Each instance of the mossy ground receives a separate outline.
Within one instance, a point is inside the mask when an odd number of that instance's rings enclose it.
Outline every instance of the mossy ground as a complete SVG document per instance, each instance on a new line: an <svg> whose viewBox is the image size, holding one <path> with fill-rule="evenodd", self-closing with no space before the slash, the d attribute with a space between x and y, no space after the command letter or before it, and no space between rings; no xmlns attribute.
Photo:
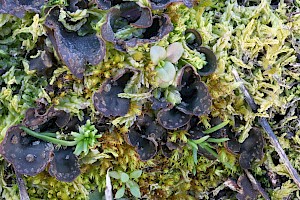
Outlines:
<svg viewBox="0 0 300 200"><path fill-rule="evenodd" d="M267 118L292 164L300 173L300 160L299 156L300 142L300 29L300 2L296 0L292 3L280 2L277 7L272 6L270 1L250 2L251 5L243 6L233 1L200 1L199 5L191 9L179 4L171 5L166 11L170 16L175 29L169 35L155 45L166 47L170 44L184 39L183 31L188 28L198 29L203 38L203 45L213 50L218 60L218 67L215 73L202 79L208 87L213 101L210 115L201 117L202 122L209 128L207 122L210 117L219 117L223 120L230 120L230 124L239 134L238 142L243 142L248 136L250 129L257 124L256 117L262 116ZM82 174L72 183L59 182L45 172L33 177L24 177L29 195L33 199L87 199L90 193L96 190L103 191L105 187L105 178L107 170L111 168L129 173L140 168L144 174L137 180L143 197L151 199L215 199L213 195L224 189L222 183L229 178L238 178L243 172L239 166L237 155L230 154L221 144L217 150L221 161L212 161L200 156L196 166L193 161L192 151L188 145L184 145L178 150L174 150L170 159L159 154L149 161L145 162L140 161L134 148L127 144L124 139L128 129L142 111L142 105L136 101L132 101L130 111L126 116L114 119L113 123L114 127L113 131L104 133L92 155L81 160ZM127 54L115 50L112 45L107 44L107 54L103 62L95 66L88 66L83 80L76 79L64 65L60 63L51 78L40 77L28 69L28 62L25 58L26 53L37 46L37 38L45 34L42 24L44 19L28 12L23 20L9 15L0 13L0 69L7 70L0 78L0 139L2 140L8 127L21 122L27 108L34 107L36 98L44 97L57 108L65 110L82 119L86 116L90 117L92 122L96 120L96 113L91 100L93 93L98 90L102 82L116 73L118 69L131 66L140 70L143 76L135 78L126 88L135 87L135 91L142 93L155 83L153 77L154 66L150 63L149 50L152 45L148 44L131 49ZM254 164L251 171L272 199L299 198L299 192L268 140L268 136L264 135L266 139L265 154L263 160ZM12 167L0 157L0 191L2 199L18 199L18 191ZM231 72L232 67L236 69L259 107L257 114L251 112ZM186 144L186 131L169 131L169 136L175 142ZM47 93L44 88L49 84L54 85L63 90L55 93ZM194 65L200 62L196 56L184 55ZM114 192L121 186L117 180L112 179ZM237 128L234 123L235 118L242 122ZM235 198L234 191L228 198ZM130 199L130 191L125 193ZM58 77L64 77L65 83ZM98 24L94 28L99 31ZM195 167L196 173L192 173Z"/></svg>

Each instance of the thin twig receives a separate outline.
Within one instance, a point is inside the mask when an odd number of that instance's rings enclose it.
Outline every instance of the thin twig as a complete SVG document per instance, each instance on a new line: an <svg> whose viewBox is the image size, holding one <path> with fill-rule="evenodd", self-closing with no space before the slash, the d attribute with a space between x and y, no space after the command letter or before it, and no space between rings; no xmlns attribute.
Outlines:
<svg viewBox="0 0 300 200"><path fill-rule="evenodd" d="M111 169L110 167L107 171L106 176L106 184L105 195L105 199L108 200L113 200L112 186L110 177L109 172L110 168Z"/></svg>
<svg viewBox="0 0 300 200"><path fill-rule="evenodd" d="M244 170L253 187L255 190L259 191L261 195L262 195L264 199L269 200L270 200L269 196L268 195L265 191L261 186L260 184L250 172L246 169Z"/></svg>
<svg viewBox="0 0 300 200"><path fill-rule="evenodd" d="M241 83L239 87L240 87L240 89L244 95L246 101L251 108L253 112L257 112L258 107L254 101L254 99L253 99L248 91L244 85L241 78L239 76L237 71L233 67L232 72L233 74L236 80L236 81Z"/></svg>
<svg viewBox="0 0 300 200"><path fill-rule="evenodd" d="M300 190L300 176L290 162L287 156L281 146L276 136L272 130L266 118L262 117L261 116L258 120L259 124L260 124L267 134L269 138L271 143L274 147L279 156L286 168L291 177L295 183L298 187ZM246 101L249 105L251 107L252 111L256 113L258 107L251 96L248 91L243 84L241 79L239 76L237 71L233 67L232 72L237 82L241 82L240 88L242 92L244 95Z"/></svg>
<svg viewBox="0 0 300 200"><path fill-rule="evenodd" d="M288 159L288 158L281 146L276 136L272 130L266 118L261 117L263 118L259 118L259 122L265 131L269 136L271 144L275 147L275 149L279 155L280 159L282 159L286 168L294 181L300 190L300 177L298 173L294 168Z"/></svg>
<svg viewBox="0 0 300 200"><path fill-rule="evenodd" d="M29 196L27 192L25 184L21 174L19 173L15 170L16 178L17 178L17 182L19 189L20 200L30 200Z"/></svg>

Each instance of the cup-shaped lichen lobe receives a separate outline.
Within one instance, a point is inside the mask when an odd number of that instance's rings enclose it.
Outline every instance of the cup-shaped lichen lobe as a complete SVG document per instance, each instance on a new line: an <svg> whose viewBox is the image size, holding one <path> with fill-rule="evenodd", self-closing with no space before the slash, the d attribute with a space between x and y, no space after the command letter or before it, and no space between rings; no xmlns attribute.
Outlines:
<svg viewBox="0 0 300 200"><path fill-rule="evenodd" d="M127 83L129 82L131 78L138 71L129 69L126 68L120 72L114 77L107 80L103 83L98 91L94 93L93 98L93 103L97 111L98 111L102 114L107 117L124 116L129 111L130 105L130 99L122 98L118 96L118 94L123 93Z"/></svg>
<svg viewBox="0 0 300 200"><path fill-rule="evenodd" d="M126 20L127 23L134 27L139 28L146 28L151 26L152 22L152 14L151 10L147 7L140 7L137 3L131 2L125 2L120 5L120 17L125 20ZM118 27L121 28L123 27Z"/></svg>
<svg viewBox="0 0 300 200"><path fill-rule="evenodd" d="M47 46L46 41L46 37L42 36L38 38L37 43L37 48L31 50L26 56L29 62L29 69L32 70L36 70L37 75L41 75L47 77L51 77L54 70L57 66L54 64L56 64L56 60L54 59L54 55L50 48L50 47Z"/></svg>
<svg viewBox="0 0 300 200"><path fill-rule="evenodd" d="M202 131L205 131L205 128L203 124L201 123L199 123L199 118L195 116L193 116L190 121L190 127L188 131L188 138L192 140L196 140L200 139L200 138L205 136L204 132Z"/></svg>
<svg viewBox="0 0 300 200"><path fill-rule="evenodd" d="M87 9L89 5L89 2L85 0L69 0L68 2L68 6L66 8L68 11L75 12L80 9ZM91 3L93 3L92 1Z"/></svg>
<svg viewBox="0 0 300 200"><path fill-rule="evenodd" d="M198 71L199 75L203 76L207 76L215 72L215 71L217 67L217 59L213 51L205 47L198 47L197 50L199 53L203 53L205 55L206 61L207 63L199 70Z"/></svg>
<svg viewBox="0 0 300 200"><path fill-rule="evenodd" d="M207 87L200 79L200 77L195 71L193 67L187 65L187 66L183 67L179 73L179 81L178 79L179 92L181 96L181 103L176 106L177 109L187 114L198 116L206 114L210 113L209 112L210 107L212 103L212 100Z"/></svg>
<svg viewBox="0 0 300 200"><path fill-rule="evenodd" d="M174 130L179 128L187 124L189 124L188 123L192 116L188 114L186 114L182 112L175 107L171 107L173 108L168 108L160 110L157 115L157 117L159 124L165 128L170 130Z"/></svg>
<svg viewBox="0 0 300 200"><path fill-rule="evenodd" d="M99 9L100 8L102 10L107 10L114 6L122 4L122 3L127 1L122 0L93 0L93 3L94 1L97 5Z"/></svg>
<svg viewBox="0 0 300 200"><path fill-rule="evenodd" d="M213 51L206 47L202 46L202 37L200 33L195 29L187 29L185 32L185 41L187 46L192 50L194 50L201 54L204 54L206 63L202 68L197 70L198 74L201 76L206 76L210 75L215 72L215 71L217 67L217 60L216 56ZM196 66L195 66L196 68L198 67Z"/></svg>
<svg viewBox="0 0 300 200"><path fill-rule="evenodd" d="M126 139L129 144L136 147L136 150L141 160L144 161L148 160L152 158L156 155L158 149L158 145L165 135L166 134L166 130L158 124L157 124L153 118L146 114L145 115L140 117L136 122L130 129L127 135Z"/></svg>
<svg viewBox="0 0 300 200"><path fill-rule="evenodd" d="M43 129L48 129L44 131L51 131L49 130L55 128L55 131L66 126L69 122L71 118L71 115L65 111L61 110L56 110L52 105L51 107L46 109L44 113L41 113L41 108L31 108L27 109L25 113L25 117L23 121L23 123L25 126L37 129L37 128L43 131Z"/></svg>
<svg viewBox="0 0 300 200"><path fill-rule="evenodd" d="M6 134L4 139L0 145L0 153L7 161L13 165L17 173L33 176L43 171L51 160L52 158L52 154L54 149L52 144L42 141L38 140L38 139L25 134L19 127L19 125L15 126L11 126L6 133Z"/></svg>
<svg viewBox="0 0 300 200"><path fill-rule="evenodd" d="M66 30L62 24L58 21L59 17L60 10L57 8L53 8L50 12L46 19L45 24L47 28L47 34L55 49L61 59L76 77L82 79L85 71L86 65L89 64L95 65L102 61L105 55L105 45L103 40L94 33L88 34L83 36L79 36L75 31L71 32Z"/></svg>
<svg viewBox="0 0 300 200"><path fill-rule="evenodd" d="M152 159L157 153L157 148L158 148L156 144L149 140L145 139L141 139L140 141L139 139L139 144L140 145L136 146L136 150L138 154L141 161L146 161Z"/></svg>
<svg viewBox="0 0 300 200"><path fill-rule="evenodd" d="M264 139L262 133L259 128L255 127L254 127L250 130L248 138L241 144L240 155L239 160L240 166L244 169L250 169L253 162L253 161L262 159L264 155L264 153L263 149L265 144Z"/></svg>
<svg viewBox="0 0 300 200"><path fill-rule="evenodd" d="M171 105L170 102L166 101L166 99L164 98L160 98L158 99L154 97L152 97L150 98L151 104L151 108L156 111L169 107Z"/></svg>
<svg viewBox="0 0 300 200"><path fill-rule="evenodd" d="M178 72L177 83L177 87L180 94L181 99L180 103L172 107L163 109L158 113L157 118L158 116L158 121L164 128L169 129L176 129L188 124L192 116L200 116L209 113L211 104L212 104L212 100L207 87L200 79L200 76L196 72L192 66L186 65Z"/></svg>
<svg viewBox="0 0 300 200"><path fill-rule="evenodd" d="M193 29L187 29L185 32L185 39L188 47L193 50L199 48L202 44L202 38L200 34L197 30Z"/></svg>
<svg viewBox="0 0 300 200"><path fill-rule="evenodd" d="M151 43L159 41L161 39L168 34L173 30L173 25L171 21L169 16L167 14L163 14L161 15L154 15L153 18L153 22L151 26L147 28L146 29L143 35L144 37L143 36L144 42L142 39L140 43L147 43L147 42Z"/></svg>
<svg viewBox="0 0 300 200"><path fill-rule="evenodd" d="M126 140L127 142L128 143L136 148L136 152L138 153L140 160L145 161L152 159L156 154L157 152L157 148L158 148L156 143L148 139L138 130L130 129L130 130L127 134Z"/></svg>
<svg viewBox="0 0 300 200"><path fill-rule="evenodd" d="M2 0L0 4L0 14L10 14L15 16L19 18L23 18L25 15L26 11L37 13L40 13L43 5L45 4L45 1L43 0Z"/></svg>
<svg viewBox="0 0 300 200"><path fill-rule="evenodd" d="M50 163L49 168L49 173L50 175L55 177L57 180L66 182L70 182L74 181L76 177L80 175L81 172L79 167L78 158L73 154L74 148L72 147L66 147L68 148L63 148L55 149L53 159Z"/></svg>
<svg viewBox="0 0 300 200"><path fill-rule="evenodd" d="M111 9L107 15L107 21L102 25L101 31L103 39L114 44L116 49L120 51L127 51L127 49L131 47L135 47L136 45L156 42L161 39L174 29L170 19L165 13L160 16L156 15L153 16L151 10L147 7L141 7L137 4L132 2L125 2L120 5L120 9L115 7Z"/></svg>
<svg viewBox="0 0 300 200"><path fill-rule="evenodd" d="M193 1L191 0L149 0L149 1L151 4L152 9L157 10L165 9L170 5L174 3L184 3L187 7L191 8L193 5Z"/></svg>
<svg viewBox="0 0 300 200"><path fill-rule="evenodd" d="M243 175L241 176L240 176L237 182L237 183L240 188L239 192L236 196L237 199L240 200L245 200L245 199L249 200L253 200L257 199L258 194L259 194L257 190L254 188L252 184L247 177L248 176Z"/></svg>

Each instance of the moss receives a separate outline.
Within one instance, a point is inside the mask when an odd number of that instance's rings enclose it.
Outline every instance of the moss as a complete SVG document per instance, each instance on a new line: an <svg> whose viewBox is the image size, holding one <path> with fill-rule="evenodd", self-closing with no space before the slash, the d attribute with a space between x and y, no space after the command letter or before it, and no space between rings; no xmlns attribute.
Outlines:
<svg viewBox="0 0 300 200"><path fill-rule="evenodd" d="M221 161L212 161L200 156L197 164L193 162L192 151L187 145L186 131L169 131L168 136L169 140L179 145L170 158L166 158L160 152L152 160L145 162L140 161L134 148L128 145L124 139L130 127L138 116L150 111L148 99L151 89L158 86L154 78L156 74L154 65L150 59L150 48L155 45L167 48L171 43L184 41L184 31L189 27L197 30L202 34L203 45L213 50L218 60L218 66L215 74L200 78L208 87L212 100L211 114L200 117L201 122L207 126L210 117L219 117L223 120L230 120L230 125L234 125L234 118L238 118L241 122L238 127L233 127L240 142L246 139L258 116L267 117L293 165L300 172L300 161L297 148L300 144L299 120L297 116L299 115L300 82L299 59L300 21L300 15L292 12L299 12L300 1L296 0L293 5L282 2L277 9L271 8L269 0L264 0L252 6L240 6L237 1L202 1L192 9L188 9L184 5L176 4L169 6L166 11L173 22L174 29L168 36L153 44L145 44L128 49L128 53L118 52L111 43L106 44L106 55L103 61L97 65L88 65L82 80L76 79L56 55L54 73L49 77L38 77L34 71L30 71L27 54L38 47L38 37L45 37L43 26L44 16L27 13L23 19L0 13L0 72L4 70L0 77L0 141L10 125L20 123L27 108L35 106L35 100L39 97L44 97L57 108L67 111L81 119L90 118L94 124L99 117L92 104L91 98L107 78L113 77L120 68L131 67L140 70L139 76L135 76L126 87L125 96L131 100L129 113L123 117L110 119L109 128L99 140L100 144L95 147L95 156L92 165L82 159L82 175L72 183L59 182L45 172L33 177L25 177L29 195L34 199L86 199L90 192L96 190L103 191L106 185L105 176L108 169L126 171L143 170L143 174L138 181L142 195L151 199L169 199L199 197L212 191L230 177L237 178L242 174L238 161L238 155L229 154L221 144L217 149ZM264 159L258 163L252 171L274 200L290 195L296 198L296 187L292 182L283 164L277 162L274 150L267 140ZM0 157L0 184L2 197L8 199L18 199L17 185L13 179L12 170L8 168L6 163ZM233 68L237 70L249 92L259 106L258 113L252 113L246 103L231 72ZM185 50L183 58L200 69L206 60L194 52ZM92 26L100 35L100 25L104 23L103 19L93 18ZM276 174L278 178L278 185L273 186L268 177L271 172ZM115 193L121 186L117 181L112 180L113 189ZM64 1L52 1L48 3L66 5ZM97 9L94 7L87 10L90 15ZM48 91L49 86L55 87L55 91ZM50 41L46 40L47 46L51 47ZM98 12L98 15L102 17L106 14ZM180 69L183 65L179 63L176 67ZM209 7L200 7L204 4L209 4ZM155 11L157 15L163 11ZM224 167L225 162L230 165Z"/></svg>

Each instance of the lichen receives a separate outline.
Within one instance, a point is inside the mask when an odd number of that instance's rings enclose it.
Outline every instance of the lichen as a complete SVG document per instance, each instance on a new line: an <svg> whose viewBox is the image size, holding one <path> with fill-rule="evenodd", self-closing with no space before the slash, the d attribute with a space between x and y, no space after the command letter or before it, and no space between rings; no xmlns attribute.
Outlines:
<svg viewBox="0 0 300 200"><path fill-rule="evenodd" d="M176 42L183 43L184 53L176 65L176 73L187 63L199 70L207 63L206 56L190 49L185 44L187 29L195 29L201 34L203 46L213 51L217 59L217 70L209 76L201 76L201 82L207 86L212 102L210 113L199 117L199 122L209 129L210 118L219 117L223 121L227 120L238 142L243 143L251 133L251 129L257 125L257 117L266 117L293 166L300 172L300 161L298 150L300 143L299 108L300 92L300 70L300 27L299 0L292 2L281 1L278 5L271 5L271 0L251 1L244 5L235 0L205 0L195 3L193 8L186 7L182 2L170 4L165 10L153 10L153 15L161 16L165 12L170 18L174 29L158 41L126 48L126 53L115 50L114 44L106 43L106 54L102 61L86 65L81 81L70 71L53 47L44 28L47 9L57 6L64 8L69 6L67 1L50 0L40 13L33 13L29 10L20 18L7 14L0 14L0 141L3 139L9 127L21 123L26 110L36 106L35 100L43 96L51 107L70 113L71 117L78 117L80 123L89 119L94 125L103 123L106 127L96 144L87 155L79 159L81 174L72 184L58 181L45 172L32 177L24 177L29 196L38 199L86 199L95 190L104 191L107 170L130 172L137 170L144 171L137 181L142 197L152 199L187 198L213 198L218 189L222 190L224 180L231 178L237 179L244 174L238 162L238 155L230 153L221 142L215 148L218 160L210 160L202 156L198 156L198 163L194 162L191 148L187 145L188 127L167 131L166 141L177 145L170 146L171 157L166 157L159 147L155 157L145 162L139 160L135 149L124 141L130 128L134 126L137 119L143 115L149 113L156 118L158 110L153 110L151 99L158 89L156 66L150 59L150 49L154 46L165 48ZM262 160L254 163L250 170L266 190L272 199L299 198L296 186L264 134L266 143L264 149L265 155ZM128 100L130 107L124 116L118 116L105 119L93 106L92 98L105 81L113 77L126 68L130 68L138 71L124 87L118 97ZM72 9L77 7L81 10L77 12L66 10L61 12L60 21L64 22L64 27L77 31L80 36L90 33L101 36L101 28L109 11L99 10L94 0L84 8L79 8L78 1L72 1ZM18 190L12 168L0 156L0 196L6 199L18 199ZM40 38L47 38L43 41L53 56L53 70L47 76L37 75L36 71L30 69L30 60L42 53L37 51ZM237 70L244 84L259 107L256 114L251 111L238 88L240 83L236 82L231 72L233 68ZM175 105L182 101L177 99L173 101L176 92L175 87L168 90L166 97ZM122 187L117 180L111 179L114 193ZM65 138L69 135L62 130L59 137ZM150 2L141 0L140 5L149 6ZM125 196L131 198L130 192L126 191ZM160 141L159 145L167 145Z"/></svg>

